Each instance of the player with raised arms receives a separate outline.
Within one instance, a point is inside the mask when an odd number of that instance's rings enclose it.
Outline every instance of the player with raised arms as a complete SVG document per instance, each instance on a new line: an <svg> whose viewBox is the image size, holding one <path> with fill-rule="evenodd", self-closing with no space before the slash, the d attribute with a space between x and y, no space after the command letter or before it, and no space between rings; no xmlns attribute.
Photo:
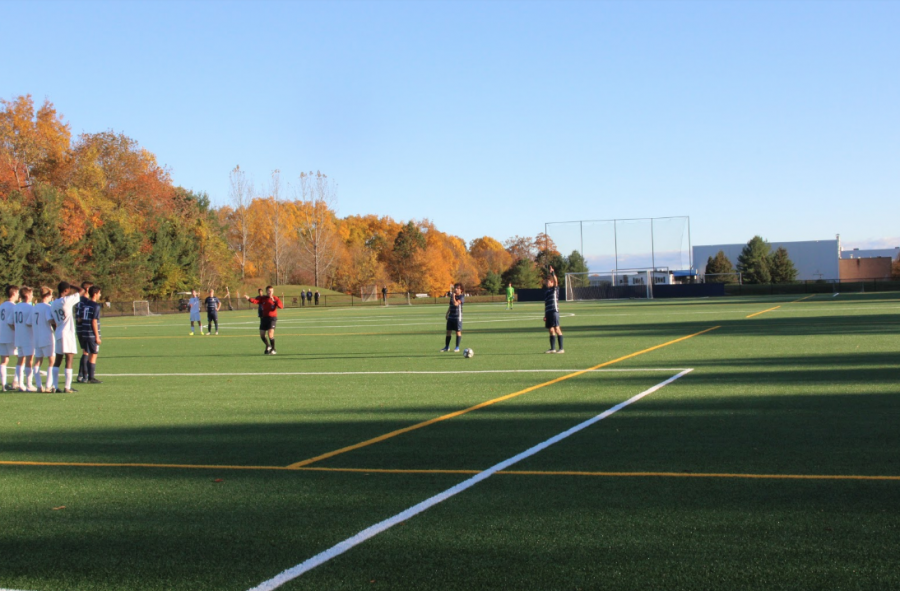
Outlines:
<svg viewBox="0 0 900 591"><path fill-rule="evenodd" d="M448 352L452 334L456 333L455 347L454 352L459 352L460 348L462 327L463 285L456 282L450 294L450 298L449 308L446 314L446 326L445 347L439 352Z"/></svg>
<svg viewBox="0 0 900 591"><path fill-rule="evenodd" d="M34 354L33 323L33 315L34 311L32 303L33 291L30 287L22 286L19 291L21 301L15 306L15 342L18 353L17 366L16 370L19 382L19 392L36 392L33 382L32 370Z"/></svg>
<svg viewBox="0 0 900 591"><path fill-rule="evenodd" d="M197 323L201 336L203 336L202 323L200 312L200 308L201 302L196 289L191 289L191 297L188 302L191 327L190 336L194 336L194 323Z"/></svg>
<svg viewBox="0 0 900 591"><path fill-rule="evenodd" d="M38 392L54 392L55 388L52 376L52 369L55 359L55 323L53 317L53 312L49 302L51 301L53 292L49 287L41 287L40 292L41 301L34 306L34 315L33 324L35 346L34 375L37 385ZM44 358L48 360L47 382L45 387L42 384L40 370Z"/></svg>
<svg viewBox="0 0 900 591"><path fill-rule="evenodd" d="M269 355L276 355L274 333L276 328L278 309L284 309L283 302L275 295L273 286L266 286L266 295L262 295L256 298L251 298L247 295L243 296L252 304L258 304L260 311L260 336L266 347L264 354Z"/></svg>
<svg viewBox="0 0 900 591"><path fill-rule="evenodd" d="M554 268L550 265L548 275L546 280L545 299L545 316L544 314L545 327L549 330L550 340L550 349L545 352L549 354L555 353L560 354L565 352L563 346L563 336L559 322L558 289L558 280ZM559 347L557 350L555 341L558 337Z"/></svg>
<svg viewBox="0 0 900 591"><path fill-rule="evenodd" d="M7 369L10 356L17 356L17 351L15 345L15 307L19 297L19 287L10 285L6 289L7 300L0 304L0 376L3 390L18 390L19 384L17 376L11 385L7 383Z"/></svg>
<svg viewBox="0 0 900 591"><path fill-rule="evenodd" d="M78 391L71 389L72 379L72 369L74 357L77 352L77 339L73 309L80 301L78 288L62 280L57 287L60 297L52 301L51 306L56 324L56 358L53 373L53 380L56 385L56 393L74 393ZM64 388L59 389L59 372L63 359L65 359Z"/></svg>

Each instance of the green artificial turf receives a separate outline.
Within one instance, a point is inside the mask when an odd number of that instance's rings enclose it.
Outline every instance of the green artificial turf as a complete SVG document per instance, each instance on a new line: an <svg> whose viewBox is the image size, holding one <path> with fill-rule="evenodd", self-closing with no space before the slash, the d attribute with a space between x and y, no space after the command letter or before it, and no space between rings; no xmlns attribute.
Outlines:
<svg viewBox="0 0 900 591"><path fill-rule="evenodd" d="M40 591L87 590L246 590L369 527L638 394L690 367L690 374L509 469L470 488L287 583L282 589L900 589L897 549L900 543L900 367L897 340L900 306L897 294L799 296L562 304L566 355L548 355L541 304L467 304L462 346L475 348L475 358L443 352L443 306L290 309L279 315L276 356L264 356L254 311L221 312L219 336L190 336L187 314L104 319L98 373L103 385L76 385L78 394L0 393L0 462L0 503L0 588ZM285 467L514 393L505 400L288 471ZM612 361L600 371L573 374Z"/></svg>

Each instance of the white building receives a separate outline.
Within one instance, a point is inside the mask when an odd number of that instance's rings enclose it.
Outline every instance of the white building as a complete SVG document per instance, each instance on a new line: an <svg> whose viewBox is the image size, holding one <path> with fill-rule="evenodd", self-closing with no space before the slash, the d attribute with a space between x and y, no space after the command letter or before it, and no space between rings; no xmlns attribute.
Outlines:
<svg viewBox="0 0 900 591"><path fill-rule="evenodd" d="M784 247L798 272L797 280L836 280L840 278L839 261L841 254L839 238L831 240L786 242L769 242L772 253L780 247ZM693 247L693 263L703 277L709 257L715 257L721 249L736 269L738 262L738 258L746 244L701 245Z"/></svg>

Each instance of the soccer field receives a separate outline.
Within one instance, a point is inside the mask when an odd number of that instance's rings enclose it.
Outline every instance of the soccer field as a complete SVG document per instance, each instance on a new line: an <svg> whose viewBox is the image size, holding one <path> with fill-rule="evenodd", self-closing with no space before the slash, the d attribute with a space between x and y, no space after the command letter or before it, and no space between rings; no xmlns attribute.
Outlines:
<svg viewBox="0 0 900 591"><path fill-rule="evenodd" d="M474 359L437 351L444 345L444 306L294 309L281 312L276 335L278 356L264 356L255 312L221 312L219 336L190 336L187 314L105 319L97 371L103 385L76 385L78 394L0 393L0 588L33 591L324 589L786 589L900 589L900 300L897 293L813 296L560 304L566 354L549 356L541 304L466 304L462 346L475 349Z"/></svg>

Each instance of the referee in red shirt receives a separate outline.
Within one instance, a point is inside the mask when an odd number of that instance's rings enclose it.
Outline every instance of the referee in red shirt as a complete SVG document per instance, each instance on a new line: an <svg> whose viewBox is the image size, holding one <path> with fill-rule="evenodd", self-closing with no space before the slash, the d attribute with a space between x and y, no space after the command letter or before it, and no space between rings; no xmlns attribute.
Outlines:
<svg viewBox="0 0 900 591"><path fill-rule="evenodd" d="M259 305L261 314L260 317L260 336L266 346L264 354L269 355L276 355L274 333L276 328L278 309L284 309L282 301L274 295L274 289L271 285L266 287L266 295L261 295L256 298L251 298L247 295L244 296L250 303Z"/></svg>

